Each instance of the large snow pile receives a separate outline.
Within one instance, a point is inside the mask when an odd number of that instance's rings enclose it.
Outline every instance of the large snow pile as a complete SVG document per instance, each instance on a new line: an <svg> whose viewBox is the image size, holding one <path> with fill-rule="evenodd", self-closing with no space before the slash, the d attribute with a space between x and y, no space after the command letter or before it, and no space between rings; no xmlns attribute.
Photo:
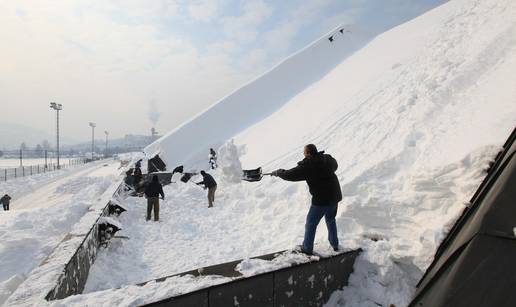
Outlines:
<svg viewBox="0 0 516 307"><path fill-rule="evenodd" d="M234 147L246 149L238 152L238 160L245 169L263 167L265 171L294 166L302 157L303 144L313 143L334 156L339 162L338 174L344 195L337 217L339 237L344 248L362 247L364 251L357 261L348 287L334 294L328 306L403 306L408 303L416 283L429 263L437 246L485 175L484 170L516 122L516 2L512 0L455 0L377 37L362 49L337 65L320 80L286 98L270 101L270 93L280 90L286 81L304 77L291 67L283 74L272 73L264 78L271 81L260 87L249 84L218 104L150 146L146 153L159 152L172 168L177 161L191 161L184 166L206 165L209 145L234 138ZM301 242L310 196L304 183L288 183L276 178L266 177L257 183L219 184L214 208L207 209L206 192L190 182L173 184L165 188L166 200L161 206L161 222L145 222L145 199L131 199L127 205L131 209L119 219L125 227L121 232L132 239L115 241L106 251L98 255L86 287L88 292L135 283L208 265L285 249ZM116 304L96 292L73 297L61 303ZM317 235L316 251L328 250L325 227L321 226ZM123 304L142 303L137 295L126 294ZM324 60L315 55L302 58L314 67ZM217 180L222 178L221 169L212 172ZM242 131L242 125L262 120ZM278 108L272 115L262 118L272 111L271 104ZM256 118L246 118L249 113L260 115ZM335 48L329 43L318 48Z"/></svg>
<svg viewBox="0 0 516 307"><path fill-rule="evenodd" d="M217 163L219 168L221 171L221 180L228 184L235 183L240 183L242 176L242 167L241 162L239 157L243 153L243 149L239 149L234 143L232 139L223 145L219 150L219 154Z"/></svg>
<svg viewBox="0 0 516 307"><path fill-rule="evenodd" d="M336 28L336 29L283 61L275 67L239 89L228 95L194 118L165 135L145 149L146 154L152 156L159 153L168 165L190 163L200 157L204 158L209 148L219 146L228 139L255 123L267 117L286 103L298 93L314 82L320 79L344 59L365 44L371 36L350 26ZM331 36L335 37L331 43L327 38Z"/></svg>

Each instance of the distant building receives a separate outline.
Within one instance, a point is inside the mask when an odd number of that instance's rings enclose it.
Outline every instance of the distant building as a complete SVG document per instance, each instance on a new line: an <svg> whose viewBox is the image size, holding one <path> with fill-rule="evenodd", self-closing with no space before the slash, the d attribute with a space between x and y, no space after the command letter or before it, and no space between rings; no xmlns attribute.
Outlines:
<svg viewBox="0 0 516 307"><path fill-rule="evenodd" d="M159 134L153 126L151 129L151 137L153 141L159 138Z"/></svg>

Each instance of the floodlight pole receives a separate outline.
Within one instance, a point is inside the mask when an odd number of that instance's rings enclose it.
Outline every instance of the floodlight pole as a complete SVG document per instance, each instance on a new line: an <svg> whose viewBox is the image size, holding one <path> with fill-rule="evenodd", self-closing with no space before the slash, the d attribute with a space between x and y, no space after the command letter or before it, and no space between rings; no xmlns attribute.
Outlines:
<svg viewBox="0 0 516 307"><path fill-rule="evenodd" d="M56 140L57 160L57 168L60 169L60 155L59 136L59 111L62 110L62 104L56 104L55 102L51 102L49 107L55 110L56 110Z"/></svg>
<svg viewBox="0 0 516 307"><path fill-rule="evenodd" d="M109 133L107 130L105 131L104 132L106 136L105 147L105 156L107 159L108 153L108 137Z"/></svg>
<svg viewBox="0 0 516 307"><path fill-rule="evenodd" d="M89 125L92 129L92 139L91 156L93 162L94 156L93 158L94 150L94 129L96 126L96 124L92 122L90 122Z"/></svg>

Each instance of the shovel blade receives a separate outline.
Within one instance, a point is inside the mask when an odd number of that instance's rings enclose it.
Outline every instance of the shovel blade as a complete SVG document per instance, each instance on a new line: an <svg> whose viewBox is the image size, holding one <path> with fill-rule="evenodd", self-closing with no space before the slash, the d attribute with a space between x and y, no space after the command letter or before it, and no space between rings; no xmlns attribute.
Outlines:
<svg viewBox="0 0 516 307"><path fill-rule="evenodd" d="M261 167L260 167L256 169L247 170L243 170L243 173L242 180L252 182L259 181L261 180L263 176Z"/></svg>
<svg viewBox="0 0 516 307"><path fill-rule="evenodd" d="M192 173L184 173L180 179L182 182L187 183L191 178L191 176L192 178L194 174Z"/></svg>

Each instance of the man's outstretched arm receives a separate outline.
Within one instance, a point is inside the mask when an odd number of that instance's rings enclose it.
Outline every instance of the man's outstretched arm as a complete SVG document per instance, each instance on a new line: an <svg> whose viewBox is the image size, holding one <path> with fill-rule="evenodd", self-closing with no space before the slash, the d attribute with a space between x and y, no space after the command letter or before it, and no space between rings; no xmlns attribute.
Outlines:
<svg viewBox="0 0 516 307"><path fill-rule="evenodd" d="M306 180L306 169L303 165L299 165L289 170L279 169L271 173L271 175L280 177L281 178L288 181L302 181Z"/></svg>

